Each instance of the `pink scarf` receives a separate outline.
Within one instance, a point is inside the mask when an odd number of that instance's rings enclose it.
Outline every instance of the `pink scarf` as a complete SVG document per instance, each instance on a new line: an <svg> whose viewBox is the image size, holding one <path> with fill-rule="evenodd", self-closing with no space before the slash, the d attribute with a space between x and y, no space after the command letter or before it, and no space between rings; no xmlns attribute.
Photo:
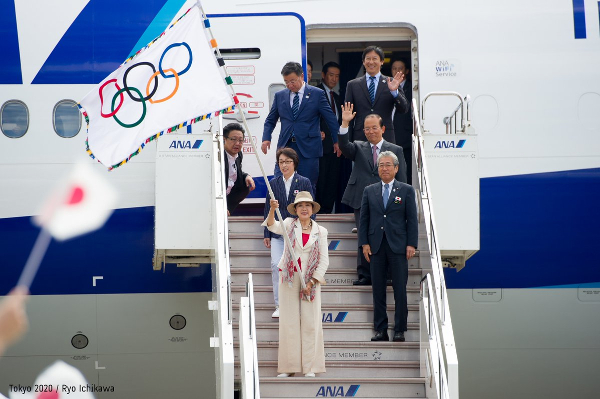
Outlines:
<svg viewBox="0 0 600 399"><path fill-rule="evenodd" d="M308 264L304 278L305 284L308 284L315 270L317 269L320 257L320 235L317 227L316 240L312 246L308 259ZM294 271L294 264L289 250L284 251L285 255L282 271L282 280L287 283L291 287L293 283ZM296 217L290 225L290 229L288 232L288 236L292 244L292 248L295 249L296 243L294 235L294 230L298 219ZM305 296L302 292L300 293L301 299L313 301L315 296L316 288L313 284L310 295L310 299Z"/></svg>

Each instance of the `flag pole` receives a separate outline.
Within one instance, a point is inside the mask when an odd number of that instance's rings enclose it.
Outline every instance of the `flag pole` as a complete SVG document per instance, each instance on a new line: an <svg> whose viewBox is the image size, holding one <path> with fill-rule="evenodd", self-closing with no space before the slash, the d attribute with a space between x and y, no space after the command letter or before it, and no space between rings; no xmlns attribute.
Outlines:
<svg viewBox="0 0 600 399"><path fill-rule="evenodd" d="M265 184L270 195L271 199L276 199L270 185L262 163L258 154L256 146L250 132L245 115L237 100L237 95L233 86L233 83L229 83L228 86L236 103L238 112L241 116L242 121L245 128L248 133L252 147L261 171ZM294 255L294 251L290 240L285 230L281 213L279 208L276 208L276 213L278 217L278 221L284 234L282 234L287 248L290 252L293 263L296 270L301 271L297 259ZM210 27L210 23L206 23L208 19L199 0L197 0L196 3L202 18L205 22L204 27L208 30L211 39L211 43L214 43L214 47L217 54L218 59L222 60L222 56L214 38L212 31ZM218 63L224 71L227 78L228 75L223 62ZM301 286L304 291L306 285L303 278L300 278Z"/></svg>
<svg viewBox="0 0 600 399"><path fill-rule="evenodd" d="M31 285L35 277L52 238L49 232L44 228L42 228L36 240L33 248L29 256L25 266L18 281L17 286L25 287L29 291Z"/></svg>

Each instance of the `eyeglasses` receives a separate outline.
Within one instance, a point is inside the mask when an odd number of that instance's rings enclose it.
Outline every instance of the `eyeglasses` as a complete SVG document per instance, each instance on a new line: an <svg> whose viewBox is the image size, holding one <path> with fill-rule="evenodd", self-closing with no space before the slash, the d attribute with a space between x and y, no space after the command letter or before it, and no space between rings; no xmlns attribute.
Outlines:
<svg viewBox="0 0 600 399"><path fill-rule="evenodd" d="M363 131L367 133L372 132L370 131L376 132L382 129L378 126L371 128L363 128Z"/></svg>
<svg viewBox="0 0 600 399"><path fill-rule="evenodd" d="M227 139L231 141L236 143L243 144L244 142L244 138L237 139L235 138L227 137Z"/></svg>
<svg viewBox="0 0 600 399"><path fill-rule="evenodd" d="M293 163L293 160L287 160L283 161L278 161L279 165L289 165Z"/></svg>
<svg viewBox="0 0 600 399"><path fill-rule="evenodd" d="M397 166L392 163L380 163L378 166L378 168L382 169L387 168L395 168L393 167Z"/></svg>
<svg viewBox="0 0 600 399"><path fill-rule="evenodd" d="M376 57L366 57L364 61L371 62L381 62L381 60L378 56Z"/></svg>
<svg viewBox="0 0 600 399"><path fill-rule="evenodd" d="M284 80L285 85L287 86L294 85L294 86L303 81L299 79L294 79L292 80L286 81Z"/></svg>

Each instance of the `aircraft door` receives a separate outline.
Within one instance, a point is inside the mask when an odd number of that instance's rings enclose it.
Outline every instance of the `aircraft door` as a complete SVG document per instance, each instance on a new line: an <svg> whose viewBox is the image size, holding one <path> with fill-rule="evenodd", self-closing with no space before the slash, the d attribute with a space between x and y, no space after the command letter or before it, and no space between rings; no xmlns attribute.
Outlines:
<svg viewBox="0 0 600 399"><path fill-rule="evenodd" d="M242 150L244 155L243 167L244 171L255 177L256 189L246 198L245 203L258 203L263 202L267 192L266 186L249 140L254 140L266 173L270 178L274 173L276 147L280 128L279 123L275 128L271 142L271 148L266 155L260 151L264 122L268 114L275 93L285 87L281 75L281 70L284 64L289 61L300 62L306 69L306 41L304 20L300 15L293 13L265 13L263 14L226 14L208 15L211 21L211 27L224 57L228 74L232 77L234 87L240 102L239 106L244 113L248 122L249 130ZM242 121L236 111L224 116L224 124Z"/></svg>

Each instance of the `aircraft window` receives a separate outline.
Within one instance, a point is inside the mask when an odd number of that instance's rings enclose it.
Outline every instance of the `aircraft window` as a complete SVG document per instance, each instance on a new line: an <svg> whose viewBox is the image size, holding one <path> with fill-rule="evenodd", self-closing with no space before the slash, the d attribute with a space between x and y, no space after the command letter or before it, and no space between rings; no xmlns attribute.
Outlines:
<svg viewBox="0 0 600 399"><path fill-rule="evenodd" d="M10 138L20 138L27 132L29 125L29 112L27 106L22 101L16 100L10 100L3 104L0 113L0 128L4 134L6 136Z"/></svg>
<svg viewBox="0 0 600 399"><path fill-rule="evenodd" d="M234 48L230 49L220 49L221 55L224 60L236 60L255 59L259 59L261 56L261 50L258 48Z"/></svg>
<svg viewBox="0 0 600 399"><path fill-rule="evenodd" d="M53 112L53 126L55 131L60 137L67 138L71 138L75 136L79 133L82 124L81 115L78 109L76 101L71 100L60 100L55 106Z"/></svg>
<svg viewBox="0 0 600 399"><path fill-rule="evenodd" d="M274 100L275 93L276 93L287 87L283 84L276 83L278 84L271 84L268 89L269 106L269 110L272 105Z"/></svg>

